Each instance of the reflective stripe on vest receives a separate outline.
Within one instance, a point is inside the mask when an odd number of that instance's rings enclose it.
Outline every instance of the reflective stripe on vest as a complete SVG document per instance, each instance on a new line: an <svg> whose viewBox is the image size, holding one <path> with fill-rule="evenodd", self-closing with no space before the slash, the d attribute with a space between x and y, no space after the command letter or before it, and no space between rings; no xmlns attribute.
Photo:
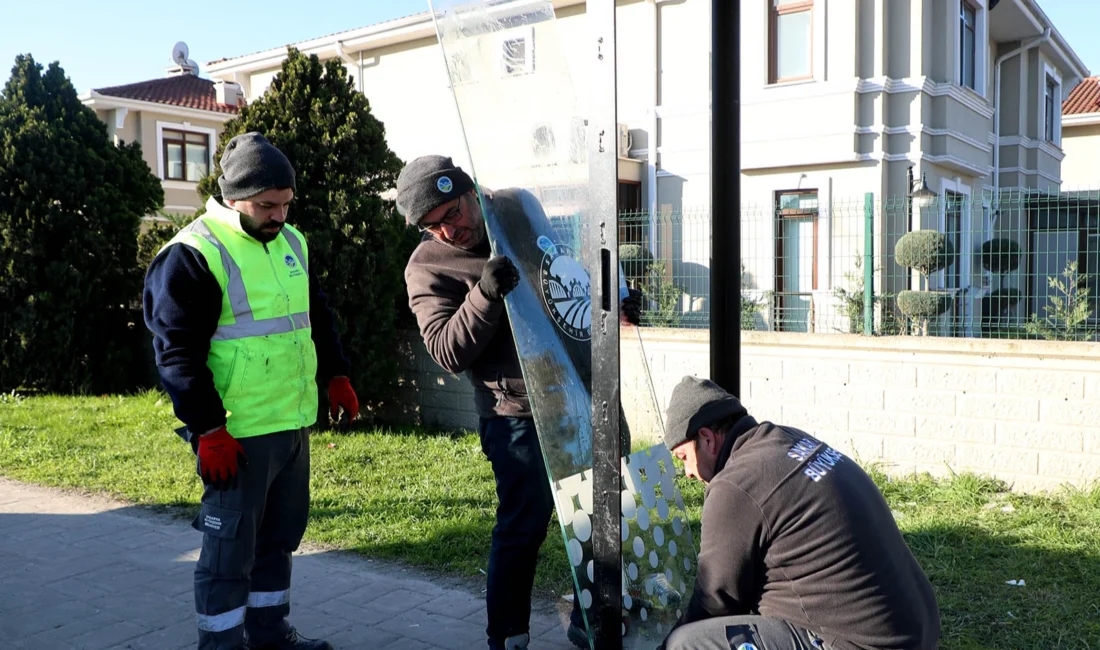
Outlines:
<svg viewBox="0 0 1100 650"><path fill-rule="evenodd" d="M241 270L237 264L232 258L225 246L201 220L196 220L184 228L182 232L192 232L209 242L218 250L227 279L227 285L226 289L233 311L233 316L238 322L249 321L253 320L253 313L248 301Z"/></svg>
<svg viewBox="0 0 1100 650"><path fill-rule="evenodd" d="M218 326L211 340L229 340L286 333L299 329L311 327L309 312L292 313L289 317L276 317L259 320L250 320L233 324Z"/></svg>

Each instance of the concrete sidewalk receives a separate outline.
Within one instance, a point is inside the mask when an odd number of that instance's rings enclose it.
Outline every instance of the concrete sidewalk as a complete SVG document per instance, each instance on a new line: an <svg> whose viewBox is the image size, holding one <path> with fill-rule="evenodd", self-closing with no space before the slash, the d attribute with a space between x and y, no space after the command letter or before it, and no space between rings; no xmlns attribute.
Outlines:
<svg viewBox="0 0 1100 650"><path fill-rule="evenodd" d="M0 479L0 648L25 650L79 650L124 649L173 650L197 646L192 594L192 573L202 538L186 521L114 501ZM304 549L295 558L290 621L308 637L325 637L339 650L363 649L380 650L484 650L485 596L469 581L425 577L411 570L346 554ZM567 608L540 601L532 618L532 650L572 650L565 636Z"/></svg>

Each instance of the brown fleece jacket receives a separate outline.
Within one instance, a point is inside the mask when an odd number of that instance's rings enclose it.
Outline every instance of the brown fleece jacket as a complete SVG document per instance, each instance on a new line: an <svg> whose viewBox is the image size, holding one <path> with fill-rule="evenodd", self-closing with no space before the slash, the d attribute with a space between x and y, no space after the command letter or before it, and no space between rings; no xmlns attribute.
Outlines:
<svg viewBox="0 0 1100 650"><path fill-rule="evenodd" d="M476 249L467 251L442 243L427 234L411 256L405 271L410 307L415 315L428 353L442 368L452 373L466 373L475 389L475 405L480 416L532 417L530 406L515 345L504 304L488 300L478 286L483 267L489 258L490 250L487 241Z"/></svg>
<svg viewBox="0 0 1100 650"><path fill-rule="evenodd" d="M939 613L933 589L895 524L890 508L871 478L849 458L802 431L744 417L729 433L717 460L717 473L706 488L702 517L702 536L695 590L679 625L713 617L753 614L779 619L819 634L830 649L839 650L935 650L940 633Z"/></svg>

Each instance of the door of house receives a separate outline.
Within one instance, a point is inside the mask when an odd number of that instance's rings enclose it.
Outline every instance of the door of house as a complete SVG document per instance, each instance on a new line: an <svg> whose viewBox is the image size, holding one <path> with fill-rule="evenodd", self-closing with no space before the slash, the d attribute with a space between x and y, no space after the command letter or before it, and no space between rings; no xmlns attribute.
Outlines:
<svg viewBox="0 0 1100 650"><path fill-rule="evenodd" d="M814 309L812 292L817 288L817 225L818 199L816 190L798 190L777 193L776 234L776 288L774 321L776 331L812 332L814 328Z"/></svg>

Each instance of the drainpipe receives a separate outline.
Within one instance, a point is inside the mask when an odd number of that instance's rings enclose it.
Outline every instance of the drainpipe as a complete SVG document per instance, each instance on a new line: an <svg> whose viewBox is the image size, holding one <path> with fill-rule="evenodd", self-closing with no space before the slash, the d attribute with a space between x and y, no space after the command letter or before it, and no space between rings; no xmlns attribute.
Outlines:
<svg viewBox="0 0 1100 650"><path fill-rule="evenodd" d="M993 212L990 217L989 230L993 227L999 214L1000 141L1001 77L1001 66L1007 59L1027 51L1048 41L1052 33L1052 29L1048 26L1041 35L1026 42L1007 53L1002 55L995 60L994 130L995 137L993 163Z"/></svg>
<svg viewBox="0 0 1100 650"><path fill-rule="evenodd" d="M360 61L358 62L350 55L347 53L341 40L334 40L333 45L335 54L349 66L361 65L361 50L360 53ZM357 80L357 81L361 87L361 78ZM361 77L361 66L359 72Z"/></svg>

